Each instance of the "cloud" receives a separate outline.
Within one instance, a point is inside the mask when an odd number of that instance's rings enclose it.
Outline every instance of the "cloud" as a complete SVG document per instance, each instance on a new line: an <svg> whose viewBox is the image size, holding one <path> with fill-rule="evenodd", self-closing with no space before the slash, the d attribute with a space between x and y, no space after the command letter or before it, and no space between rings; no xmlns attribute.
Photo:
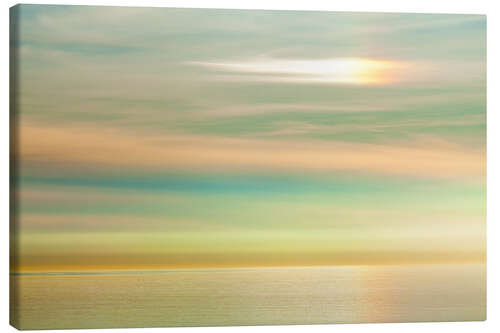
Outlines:
<svg viewBox="0 0 500 333"><path fill-rule="evenodd" d="M295 141L266 140L187 135L172 135L140 134L105 128L72 125L63 127L29 124L25 121L20 128L20 141L19 152L22 165L33 166L47 164L71 167L84 166L95 168L111 168L149 170L180 170L184 169L215 170L271 170L283 172L344 170L353 172L407 175L429 177L469 177L481 180L485 174L485 159L483 151L468 151L447 146L417 146L362 144L339 142Z"/></svg>
<svg viewBox="0 0 500 333"><path fill-rule="evenodd" d="M395 80L394 71L408 66L400 62L387 61L370 59L350 58L333 58L329 59L314 59L302 60L278 59L267 59L233 62L188 62L187 64L204 67L223 72L241 74L233 78L241 78L252 81L282 82L285 83L319 83L342 84L380 84ZM223 78L230 79L232 76L223 76ZM246 73L246 77L241 75Z"/></svg>
<svg viewBox="0 0 500 333"><path fill-rule="evenodd" d="M425 84L437 85L445 83L450 84L467 83L473 86L483 85L486 67L483 61L411 61L403 61L362 58L294 59L264 58L252 59L254 60L224 61L217 62L203 61L190 61L185 64L204 68L210 70L210 76L203 76L206 80L244 82L293 83L298 84L326 84L371 85L404 84L408 87Z"/></svg>

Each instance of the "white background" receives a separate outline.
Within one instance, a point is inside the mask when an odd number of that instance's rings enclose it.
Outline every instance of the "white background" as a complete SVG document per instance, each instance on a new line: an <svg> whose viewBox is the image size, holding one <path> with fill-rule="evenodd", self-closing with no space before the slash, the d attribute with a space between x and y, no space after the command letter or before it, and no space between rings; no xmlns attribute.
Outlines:
<svg viewBox="0 0 500 333"><path fill-rule="evenodd" d="M499 81L500 54L499 50L500 0L470 0L466 1L454 0L379 0L375 1L365 0L324 1L318 0L288 0L284 1L272 0L218 0L191 0L179 1L139 0L49 1L28 0L28 3L141 6L176 7L266 9L352 11L395 12L448 13L466 13L487 14L488 36L488 192L488 320L484 322L376 324L289 326L233 327L190 328L120 329L111 331L133 333L156 332L211 333L215 332L238 333L252 332L256 330L263 332L328 332L334 330L339 333L348 332L448 332L500 332L500 323L499 286L500 282L499 253L499 186L499 138L500 134L498 109L500 92ZM8 257L9 171L8 155L9 145L9 114L8 110L9 86L9 51L8 47L9 13L8 8L17 3L13 1L5 1L2 6L0 14L1 45L0 98L1 102L0 123L0 182L0 205L2 233L2 239L0 243L1 273L0 296L0 328L10 332L16 331L8 323L9 298L8 293ZM79 332L111 332L110 330L80 330Z"/></svg>

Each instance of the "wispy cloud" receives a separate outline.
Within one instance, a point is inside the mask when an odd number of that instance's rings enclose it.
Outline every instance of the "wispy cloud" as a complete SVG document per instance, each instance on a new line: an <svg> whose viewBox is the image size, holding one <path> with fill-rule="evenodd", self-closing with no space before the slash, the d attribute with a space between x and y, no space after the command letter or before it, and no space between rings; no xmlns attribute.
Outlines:
<svg viewBox="0 0 500 333"><path fill-rule="evenodd" d="M482 152L457 150L449 147L434 147L390 145L359 144L339 142L292 142L277 140L240 139L189 135L144 135L138 136L114 130L76 126L71 127L35 126L24 124L20 129L20 159L26 165L39 165L47 161L59 165L85 166L158 170L206 169L211 170L217 169L295 171L307 170L312 171L344 170L368 173L391 174L436 177L483 177L485 170L485 162Z"/></svg>
<svg viewBox="0 0 500 333"><path fill-rule="evenodd" d="M250 81L261 81L291 83L312 83L357 84L361 85L368 84L379 84L397 80L396 71L402 69L409 65L399 62L369 59L351 58L332 58L330 59L318 59L300 60L278 59L267 59L236 62L188 62L188 64L205 67L217 71L231 73L235 73L237 76L221 76L222 78L231 79L241 79L243 74L248 74L243 78Z"/></svg>

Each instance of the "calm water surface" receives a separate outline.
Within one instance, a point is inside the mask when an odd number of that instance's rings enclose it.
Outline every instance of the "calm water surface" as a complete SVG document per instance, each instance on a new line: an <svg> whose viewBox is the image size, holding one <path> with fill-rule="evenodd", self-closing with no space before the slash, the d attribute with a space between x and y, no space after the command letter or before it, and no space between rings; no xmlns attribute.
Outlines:
<svg viewBox="0 0 500 333"><path fill-rule="evenodd" d="M125 272L15 275L10 277L18 300L10 306L17 319L16 326L22 329L95 328L130 327L293 324L428 321L455 321L484 320L486 316L486 265L416 265L410 266L362 266L201 270L172 270L149 272Z"/></svg>

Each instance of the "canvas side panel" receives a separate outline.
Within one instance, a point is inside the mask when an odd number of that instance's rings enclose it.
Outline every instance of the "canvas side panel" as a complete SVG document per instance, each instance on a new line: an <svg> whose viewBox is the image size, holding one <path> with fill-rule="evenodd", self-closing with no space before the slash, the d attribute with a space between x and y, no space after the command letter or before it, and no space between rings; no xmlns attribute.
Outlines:
<svg viewBox="0 0 500 333"><path fill-rule="evenodd" d="M18 137L19 133L18 128L19 106L18 102L19 90L19 46L20 32L19 21L21 9L21 5L16 5L10 8L10 36L9 40L10 64L10 106L10 170L10 223L9 227L10 237L10 283L9 287L10 292L9 321L12 326L19 329L19 314L17 310L19 299L19 292L15 277L13 273L16 269L18 261L18 211L19 201L17 188L19 173L18 155L15 150L18 149Z"/></svg>

